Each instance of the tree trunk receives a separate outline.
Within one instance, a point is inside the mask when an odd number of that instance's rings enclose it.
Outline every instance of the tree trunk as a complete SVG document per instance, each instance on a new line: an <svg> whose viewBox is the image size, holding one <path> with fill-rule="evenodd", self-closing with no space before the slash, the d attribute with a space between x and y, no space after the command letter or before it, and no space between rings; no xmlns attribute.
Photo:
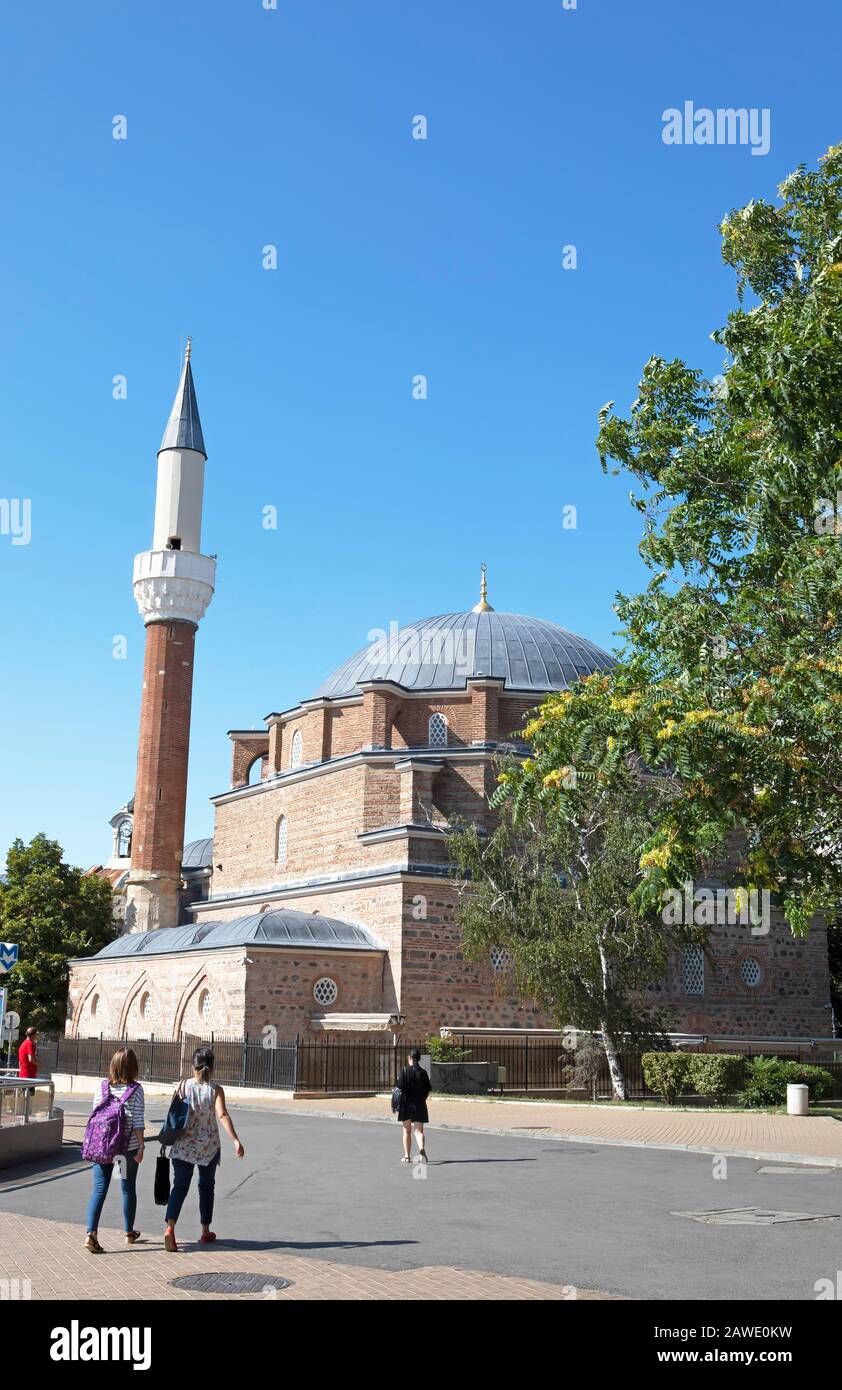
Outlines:
<svg viewBox="0 0 842 1390"><path fill-rule="evenodd" d="M608 1064L615 1098L623 1101L627 1100L626 1084L622 1061L616 1047L612 1036L603 1020L601 1027L603 1043ZM603 988L603 999L606 1006L611 995L612 981L612 971L611 962L603 940L599 941L599 951Z"/></svg>
<svg viewBox="0 0 842 1390"><path fill-rule="evenodd" d="M603 1043L608 1064L615 1098L625 1101L627 1097L626 1082L621 1057L617 1050L612 1036L603 1027L602 1032Z"/></svg>

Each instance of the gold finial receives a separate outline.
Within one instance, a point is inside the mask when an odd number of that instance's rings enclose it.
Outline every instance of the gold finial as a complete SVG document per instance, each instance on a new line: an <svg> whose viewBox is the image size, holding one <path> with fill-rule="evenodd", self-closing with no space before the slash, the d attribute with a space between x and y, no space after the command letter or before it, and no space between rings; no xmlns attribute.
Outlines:
<svg viewBox="0 0 842 1390"><path fill-rule="evenodd" d="M483 612L494 611L492 607L487 601L487 565L483 562L480 567L481 573L480 600L478 604L474 606L472 612Z"/></svg>
<svg viewBox="0 0 842 1390"><path fill-rule="evenodd" d="M185 354L185 364L189 363L191 358L192 346L192 338L188 336L186 345Z"/></svg>

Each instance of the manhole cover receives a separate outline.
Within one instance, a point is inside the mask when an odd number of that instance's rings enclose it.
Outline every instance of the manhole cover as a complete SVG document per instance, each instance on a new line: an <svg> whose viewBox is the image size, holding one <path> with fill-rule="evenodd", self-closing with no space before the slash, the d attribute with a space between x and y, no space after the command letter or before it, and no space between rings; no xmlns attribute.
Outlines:
<svg viewBox="0 0 842 1390"><path fill-rule="evenodd" d="M822 1214L774 1210L756 1207L673 1212L670 1214L694 1220L703 1224L720 1225L768 1225L792 1222L830 1220L838 1219L838 1214Z"/></svg>
<svg viewBox="0 0 842 1390"><path fill-rule="evenodd" d="M291 1281L280 1277L256 1273L208 1273L202 1274L181 1276L169 1281L170 1286L180 1289L201 1292L221 1294L263 1294L291 1287Z"/></svg>
<svg viewBox="0 0 842 1390"><path fill-rule="evenodd" d="M757 1173L765 1174L802 1175L826 1174L836 1170L830 1168L817 1166L813 1167L806 1167L766 1165L758 1168Z"/></svg>
<svg viewBox="0 0 842 1390"><path fill-rule="evenodd" d="M597 1153L598 1149L572 1146L561 1143L551 1148L540 1151L545 1154L552 1154L561 1156L583 1154L592 1155Z"/></svg>

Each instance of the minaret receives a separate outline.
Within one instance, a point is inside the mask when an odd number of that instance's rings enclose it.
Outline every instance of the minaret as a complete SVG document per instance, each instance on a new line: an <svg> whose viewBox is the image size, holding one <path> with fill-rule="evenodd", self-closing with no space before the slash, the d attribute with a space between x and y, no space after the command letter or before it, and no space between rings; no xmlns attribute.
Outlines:
<svg viewBox="0 0 842 1390"><path fill-rule="evenodd" d="M191 341L189 337L181 377L158 455L156 501L152 548L135 556L133 582L136 601L146 627L146 637L130 871L127 886L126 930L135 932L177 925L184 834L195 633L214 592L216 560L200 553L204 474L206 456L191 367Z"/></svg>

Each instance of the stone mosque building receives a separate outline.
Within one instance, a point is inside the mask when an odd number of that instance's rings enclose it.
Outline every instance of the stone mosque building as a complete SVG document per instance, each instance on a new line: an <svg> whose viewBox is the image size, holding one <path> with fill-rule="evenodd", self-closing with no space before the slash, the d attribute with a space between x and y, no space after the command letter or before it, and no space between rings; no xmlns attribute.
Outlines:
<svg viewBox="0 0 842 1390"><path fill-rule="evenodd" d="M398 1032L417 1038L445 1028L517 1030L549 1027L549 1021L507 987L507 961L499 951L480 963L464 960L455 916L458 889L449 872L447 840L453 818L491 830L495 814L488 808L500 754L525 747L518 736L526 715L545 696L612 664L607 652L550 621L497 611L488 602L484 569L479 602L470 608L409 624L354 654L296 707L267 715L263 730L231 730L231 787L214 797L214 837L183 846L194 639L215 584L215 561L200 550L205 454L189 349L159 455L153 547L135 558L134 589L147 632L135 795L112 820L113 856L95 871L111 878L125 931L95 956L72 962L67 1031L72 1036L178 1037L181 1033L256 1036L273 1024L279 1039L334 1033ZM757 937L740 925L715 927L709 954L692 947L676 958L658 995L658 1005L673 1008L676 1030L734 1036L828 1036L830 1027L826 932L817 924L806 941L795 940L774 908L769 933Z"/></svg>

